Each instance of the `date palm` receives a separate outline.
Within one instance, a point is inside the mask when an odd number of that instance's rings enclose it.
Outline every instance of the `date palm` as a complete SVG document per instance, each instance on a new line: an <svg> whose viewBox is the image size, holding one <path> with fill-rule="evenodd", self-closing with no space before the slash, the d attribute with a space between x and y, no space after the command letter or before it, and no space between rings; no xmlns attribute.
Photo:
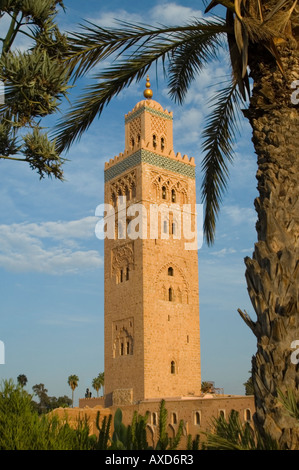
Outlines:
<svg viewBox="0 0 299 470"><path fill-rule="evenodd" d="M99 391L103 386L104 388L104 372L100 373L99 374L96 378L93 379L92 384L93 388L96 390L97 394L98 397L99 395Z"/></svg>
<svg viewBox="0 0 299 470"><path fill-rule="evenodd" d="M72 406L74 406L74 391L77 387L78 385L79 379L77 375L70 375L68 378L68 384L71 388L72 392Z"/></svg>
<svg viewBox="0 0 299 470"><path fill-rule="evenodd" d="M154 27L141 25L123 24L111 29L105 29L89 23L85 24L82 31L72 35L70 39L71 54L69 60L75 78L84 75L100 62L115 54L116 59L109 68L99 73L94 84L89 87L60 124L57 133L59 150L67 150L72 143L82 135L111 99L134 81L143 79L152 65L161 61L167 78L170 96L181 104L195 76L226 47L232 71L228 84L215 97L214 108L207 121L204 131L204 146L202 196L205 207L204 229L207 242L213 244L217 217L228 180L229 166L233 158L233 145L241 106L252 128L252 138L257 158L257 178L259 195L255 202L258 219L256 227L258 239L252 258L245 259L248 290L257 318L253 321L247 313L239 310L241 316L257 338L257 352L252 361L252 376L256 405L256 423L261 432L269 433L283 445L292 448L299 446L299 430L293 417L286 416L278 399L278 390L298 389L299 383L298 365L291 361L291 346L298 337L299 233L299 160L297 138L299 121L298 106L291 99L292 85L299 76L299 6L296 0L225 0L211 2L206 9L210 19L194 19L190 24L172 27ZM214 6L223 10L222 17L211 16Z"/></svg>

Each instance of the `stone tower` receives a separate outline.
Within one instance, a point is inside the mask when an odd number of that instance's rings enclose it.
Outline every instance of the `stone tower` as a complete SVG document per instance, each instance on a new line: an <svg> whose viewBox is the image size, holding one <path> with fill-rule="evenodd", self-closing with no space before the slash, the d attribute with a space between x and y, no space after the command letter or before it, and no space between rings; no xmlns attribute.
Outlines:
<svg viewBox="0 0 299 470"><path fill-rule="evenodd" d="M105 202L115 209L115 222L114 237L106 237L105 242L105 405L128 404L153 398L182 397L199 396L201 387L198 275L198 260L197 249L187 249L186 238L190 241L192 237L184 235L189 224L191 235L195 230L195 212L196 196L194 159L173 152L173 115L153 99L148 78L144 98L125 117L125 151L105 165Z"/></svg>

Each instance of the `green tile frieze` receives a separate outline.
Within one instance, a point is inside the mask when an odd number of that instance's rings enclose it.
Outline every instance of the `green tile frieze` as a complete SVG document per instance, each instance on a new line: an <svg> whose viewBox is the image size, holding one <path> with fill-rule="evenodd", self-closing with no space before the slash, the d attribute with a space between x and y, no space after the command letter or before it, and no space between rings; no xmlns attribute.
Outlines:
<svg viewBox="0 0 299 470"><path fill-rule="evenodd" d="M159 155L144 149L141 149L133 154L125 158L121 161L113 165L105 170L105 183L113 179L128 170L141 163L146 163L163 169L169 171L191 178L195 178L195 167L183 162L172 159L165 156Z"/></svg>

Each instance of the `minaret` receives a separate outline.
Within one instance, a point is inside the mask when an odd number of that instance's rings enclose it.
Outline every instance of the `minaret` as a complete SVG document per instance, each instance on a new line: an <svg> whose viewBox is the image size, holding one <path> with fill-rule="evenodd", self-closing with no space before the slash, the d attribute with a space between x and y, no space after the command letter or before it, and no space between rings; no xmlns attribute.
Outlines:
<svg viewBox="0 0 299 470"><path fill-rule="evenodd" d="M196 248L188 249L185 226L186 220L191 221L190 230L194 232L196 195L194 160L173 151L173 115L152 99L153 95L148 77L143 100L137 103L133 110L125 116L125 151L105 164L105 203L114 207L116 219L115 239L105 238L105 388L106 406L128 404L150 399L199 396L201 387L198 275L198 257ZM183 220L182 208L187 208L188 217Z"/></svg>

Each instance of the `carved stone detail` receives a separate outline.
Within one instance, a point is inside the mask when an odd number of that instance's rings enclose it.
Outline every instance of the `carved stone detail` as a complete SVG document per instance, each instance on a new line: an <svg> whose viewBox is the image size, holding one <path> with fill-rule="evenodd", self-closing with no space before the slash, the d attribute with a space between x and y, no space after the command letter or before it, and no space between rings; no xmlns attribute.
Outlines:
<svg viewBox="0 0 299 470"><path fill-rule="evenodd" d="M129 269L134 269L134 243L130 242L115 248L112 251L112 267L111 271L112 275L116 275L119 271L121 269L129 266L131 268Z"/></svg>

